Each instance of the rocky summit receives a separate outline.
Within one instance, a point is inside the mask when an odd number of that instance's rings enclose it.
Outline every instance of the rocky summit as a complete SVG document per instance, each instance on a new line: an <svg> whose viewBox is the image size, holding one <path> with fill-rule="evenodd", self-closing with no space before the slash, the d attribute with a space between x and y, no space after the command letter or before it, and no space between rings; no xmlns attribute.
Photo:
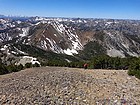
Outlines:
<svg viewBox="0 0 140 105"><path fill-rule="evenodd" d="M93 70L87 69L87 70L75 68L55 67L43 67L39 68L32 68L28 69L18 72L0 76L0 104L3 105L24 105L22 104L30 105L139 105L140 103L140 80L132 76L127 76L127 71L121 70Z"/></svg>

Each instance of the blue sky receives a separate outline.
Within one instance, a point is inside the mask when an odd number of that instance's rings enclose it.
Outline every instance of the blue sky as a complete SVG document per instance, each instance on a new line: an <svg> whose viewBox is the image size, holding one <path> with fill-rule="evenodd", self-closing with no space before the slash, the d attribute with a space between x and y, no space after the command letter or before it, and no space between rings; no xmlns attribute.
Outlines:
<svg viewBox="0 0 140 105"><path fill-rule="evenodd" d="M73 17L92 18L106 18L125 19L136 19L140 20L140 0L0 0L0 14L7 15L29 16L36 16L55 17Z"/></svg>

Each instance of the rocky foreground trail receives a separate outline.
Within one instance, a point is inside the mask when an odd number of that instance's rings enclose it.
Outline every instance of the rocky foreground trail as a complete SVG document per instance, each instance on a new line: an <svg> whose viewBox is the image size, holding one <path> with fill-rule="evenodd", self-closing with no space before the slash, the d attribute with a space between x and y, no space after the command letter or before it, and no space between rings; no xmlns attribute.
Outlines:
<svg viewBox="0 0 140 105"><path fill-rule="evenodd" d="M127 71L119 70L87 70L74 68L46 67L43 67L39 68L34 68L28 69L15 73L13 73L5 75L0 75L0 105L140 105L140 82L137 78L133 77L127 75Z"/></svg>

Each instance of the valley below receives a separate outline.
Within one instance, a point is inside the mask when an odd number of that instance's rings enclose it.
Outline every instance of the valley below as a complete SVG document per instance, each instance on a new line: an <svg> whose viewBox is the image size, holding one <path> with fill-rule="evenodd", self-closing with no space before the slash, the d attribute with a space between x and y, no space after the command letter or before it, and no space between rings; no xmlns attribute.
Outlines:
<svg viewBox="0 0 140 105"><path fill-rule="evenodd" d="M64 67L40 67L38 68L31 68L14 73L4 75L0 75L0 104L3 105L139 105L140 103L140 80L134 77L135 76L130 76L127 74L127 70L111 70L89 69L70 68Z"/></svg>

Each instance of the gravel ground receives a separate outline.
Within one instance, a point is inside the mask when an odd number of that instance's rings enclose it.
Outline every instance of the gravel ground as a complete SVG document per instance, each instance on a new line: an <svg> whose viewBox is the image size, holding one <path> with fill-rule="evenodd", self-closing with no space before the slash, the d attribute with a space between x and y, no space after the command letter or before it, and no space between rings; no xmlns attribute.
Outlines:
<svg viewBox="0 0 140 105"><path fill-rule="evenodd" d="M0 75L0 105L140 105L140 80L134 77L131 77L127 75L127 71L119 70L87 70L74 68L46 67L43 67L39 68L34 68L28 69L15 73L13 73L5 75Z"/></svg>

